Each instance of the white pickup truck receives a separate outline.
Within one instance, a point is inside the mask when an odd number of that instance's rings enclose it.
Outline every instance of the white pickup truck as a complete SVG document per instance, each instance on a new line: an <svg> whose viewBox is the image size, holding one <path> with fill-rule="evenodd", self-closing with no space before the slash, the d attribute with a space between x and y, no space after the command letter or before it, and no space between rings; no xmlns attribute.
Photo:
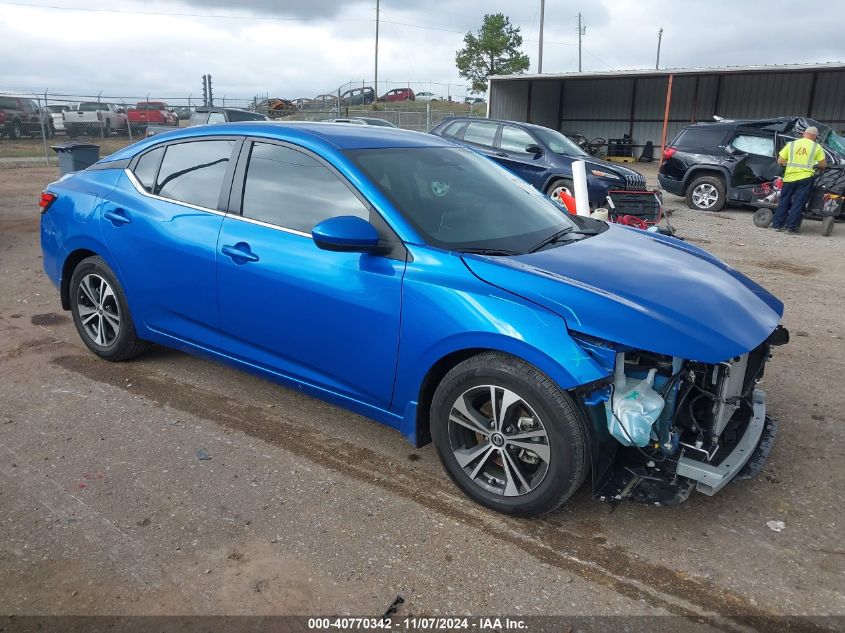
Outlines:
<svg viewBox="0 0 845 633"><path fill-rule="evenodd" d="M120 107L112 103L92 102L82 102L74 109L62 113L65 131L68 136L95 135L109 136L114 132L126 132L127 118L125 111Z"/></svg>

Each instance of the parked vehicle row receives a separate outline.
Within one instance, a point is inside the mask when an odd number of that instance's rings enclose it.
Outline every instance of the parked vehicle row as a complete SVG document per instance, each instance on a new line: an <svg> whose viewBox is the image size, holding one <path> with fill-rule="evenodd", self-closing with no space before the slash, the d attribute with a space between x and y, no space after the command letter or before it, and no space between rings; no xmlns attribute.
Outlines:
<svg viewBox="0 0 845 633"><path fill-rule="evenodd" d="M26 136L41 136L43 130L49 139L55 132L53 118L48 111L38 106L34 100L24 98L0 96L0 137L5 136L13 140Z"/></svg>

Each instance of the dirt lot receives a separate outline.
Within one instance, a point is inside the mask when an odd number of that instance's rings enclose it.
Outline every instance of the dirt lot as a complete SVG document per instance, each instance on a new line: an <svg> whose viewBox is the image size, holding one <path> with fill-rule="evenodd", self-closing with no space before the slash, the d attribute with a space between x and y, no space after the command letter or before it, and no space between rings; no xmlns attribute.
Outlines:
<svg viewBox="0 0 845 633"><path fill-rule="evenodd" d="M399 614L448 614L677 615L691 622L699 616L725 616L713 625L728 631L743 623L762 630L780 629L779 615L845 615L845 546L841 502L845 481L845 326L845 225L838 225L829 239L820 236L820 223L806 222L803 235L789 236L755 228L746 209L707 215L692 212L670 197L679 234L711 251L776 293L786 304L785 324L793 332L792 344L777 350L765 378L771 412L783 425L771 459L759 479L731 485L712 499L696 493L684 506L670 509L630 505L615 508L590 499L586 486L563 509L540 520L513 520L471 505L444 477L431 445L415 451L398 434L365 419L246 374L171 350L157 349L134 362L114 365L97 360L84 349L39 261L37 193L55 175L52 168L0 169L0 608L0 613L33 614L289 614L381 614L397 593L406 600ZM818 624L803 619L791 630L818 630ZM786 524L780 533L766 526L772 520ZM196 459L201 447L212 459Z"/></svg>

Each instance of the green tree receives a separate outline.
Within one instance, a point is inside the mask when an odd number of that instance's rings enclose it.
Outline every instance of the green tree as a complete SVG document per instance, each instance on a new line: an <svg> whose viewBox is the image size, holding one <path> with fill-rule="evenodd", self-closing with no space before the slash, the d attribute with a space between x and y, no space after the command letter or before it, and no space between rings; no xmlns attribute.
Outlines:
<svg viewBox="0 0 845 633"><path fill-rule="evenodd" d="M487 79L490 75L519 73L528 69L530 64L529 57L520 50L523 41L519 27L512 26L508 18L502 13L484 15L482 27L477 34L467 33L464 38L464 48L456 52L456 64L460 76L470 80L472 92L479 93L487 90Z"/></svg>

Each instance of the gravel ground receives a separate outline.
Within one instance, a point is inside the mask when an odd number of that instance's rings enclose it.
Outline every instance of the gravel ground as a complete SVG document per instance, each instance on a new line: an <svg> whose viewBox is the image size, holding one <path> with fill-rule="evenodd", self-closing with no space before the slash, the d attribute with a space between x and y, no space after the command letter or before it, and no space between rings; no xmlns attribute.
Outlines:
<svg viewBox="0 0 845 633"><path fill-rule="evenodd" d="M748 210L736 209L709 215L689 211L680 199L666 196L677 232L752 277L784 300L792 343L776 350L765 379L771 413L781 421L781 431L770 461L757 480L733 484L712 499L697 493L682 507L610 506L591 500L586 487L558 512L538 520L511 519L471 505L444 476L431 445L415 451L393 430L253 376L160 347L132 363L108 364L86 352L40 265L37 194L55 175L51 168L0 169L0 590L0 614L380 614L398 593L406 599L399 614L677 615L689 623L701 616L721 616L712 626L729 631L743 623L762 630L780 628L782 615L845 615L845 557L840 497L845 482L842 297L845 284L845 224L823 239L818 222L806 222L802 235L789 236L755 228ZM819 630L812 621L801 619L792 630ZM782 532L766 527L769 521L783 521ZM198 448L212 459L198 460Z"/></svg>

